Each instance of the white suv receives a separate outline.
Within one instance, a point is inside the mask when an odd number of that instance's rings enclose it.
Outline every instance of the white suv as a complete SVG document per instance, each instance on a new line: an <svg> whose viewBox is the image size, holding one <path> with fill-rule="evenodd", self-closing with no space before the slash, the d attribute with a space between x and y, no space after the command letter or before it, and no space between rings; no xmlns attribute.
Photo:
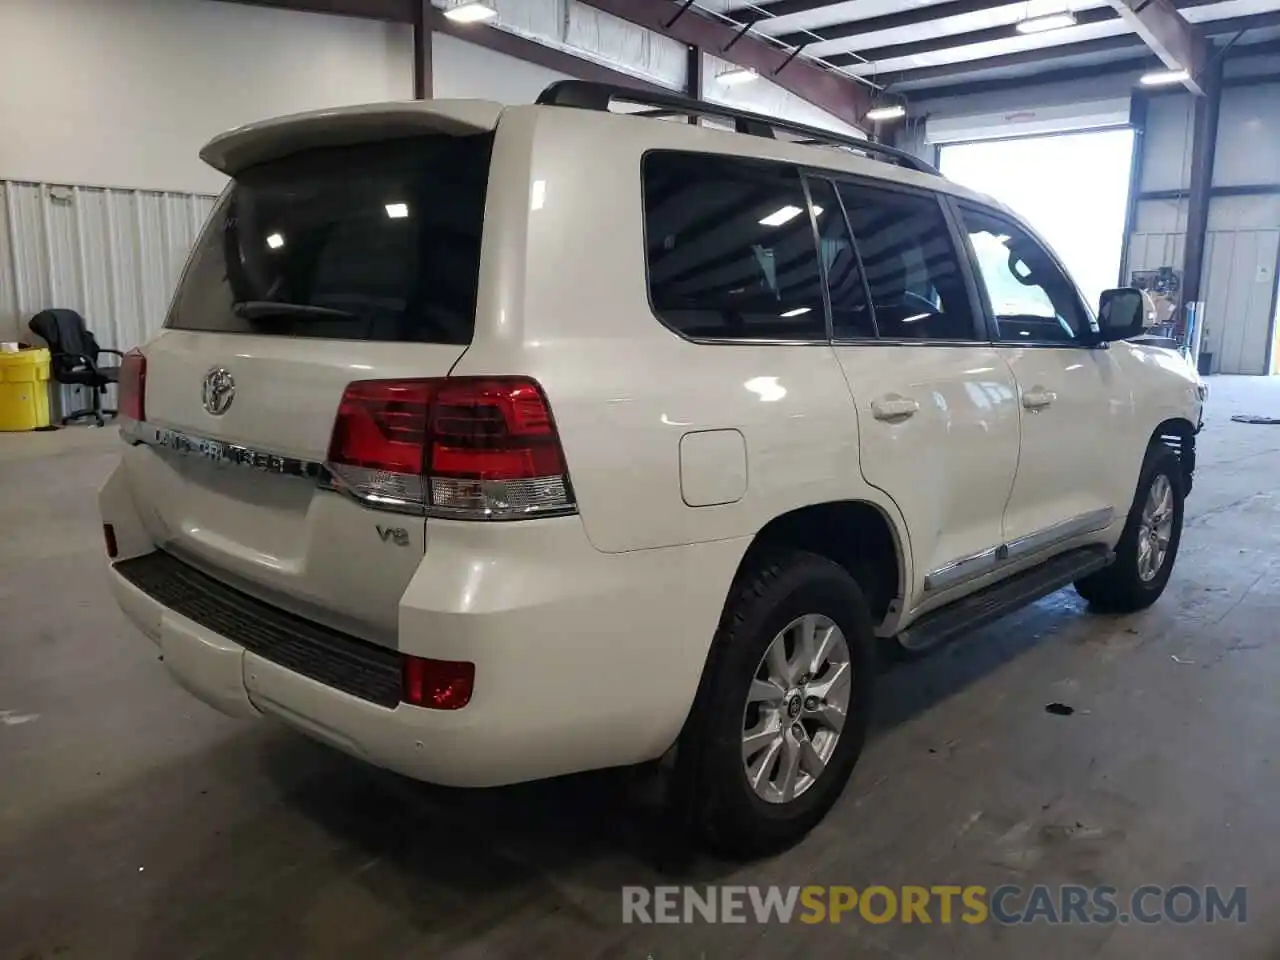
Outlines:
<svg viewBox="0 0 1280 960"><path fill-rule="evenodd" d="M748 855L778 848L805 834L837 799L864 743L878 636L917 651L1071 583L1099 608L1135 611L1161 595L1177 551L1205 390L1182 357L1123 340L1142 331L1142 294L1110 290L1096 319L1054 256L1016 215L892 149L684 99L564 81L527 107L464 100L393 103L299 115L243 127L213 139L201 156L233 179L192 253L162 332L124 362L120 401L125 452L100 495L114 591L124 611L163 650L165 667L192 694L232 716L270 715L356 756L421 780L460 786L495 785L675 756L700 832L721 850ZM640 102L649 117L609 111L621 101Z"/></svg>

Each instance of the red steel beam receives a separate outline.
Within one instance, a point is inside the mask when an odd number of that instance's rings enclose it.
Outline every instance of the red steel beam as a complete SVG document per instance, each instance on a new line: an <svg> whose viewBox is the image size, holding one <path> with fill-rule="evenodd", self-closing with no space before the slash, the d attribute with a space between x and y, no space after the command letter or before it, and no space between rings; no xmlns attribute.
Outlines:
<svg viewBox="0 0 1280 960"><path fill-rule="evenodd" d="M429 88L429 46L424 45L430 33L442 33L472 44L579 79L671 93L668 89L575 55L484 24L460 25L448 19L427 0L221 0L227 2L313 13L321 13L415 25L415 17L421 15L422 73L415 78L415 95L420 87L425 93Z"/></svg>
<svg viewBox="0 0 1280 960"><path fill-rule="evenodd" d="M1209 46L1202 31L1191 24L1182 16L1169 0L1107 0L1111 5L1170 70L1186 70L1188 77L1184 85L1195 94L1202 96L1205 92L1201 79L1210 59Z"/></svg>

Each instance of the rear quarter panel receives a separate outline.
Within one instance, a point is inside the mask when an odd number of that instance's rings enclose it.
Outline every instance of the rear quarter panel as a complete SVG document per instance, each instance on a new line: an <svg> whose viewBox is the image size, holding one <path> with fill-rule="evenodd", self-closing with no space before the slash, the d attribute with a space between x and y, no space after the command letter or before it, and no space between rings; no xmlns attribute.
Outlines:
<svg viewBox="0 0 1280 960"><path fill-rule="evenodd" d="M651 311L647 290L640 160L649 148L732 152L746 138L683 125L557 108L510 109L499 124L489 198L476 340L454 369L456 375L525 373L536 377L547 393L560 433L587 535L599 551L620 552L750 535L781 513L809 504L852 499L874 502L900 530L904 529L892 502L862 481L857 462L857 415L836 357L829 345L697 344L665 328ZM681 495L680 439L691 432L736 429L746 441L746 493L733 503L691 508Z"/></svg>

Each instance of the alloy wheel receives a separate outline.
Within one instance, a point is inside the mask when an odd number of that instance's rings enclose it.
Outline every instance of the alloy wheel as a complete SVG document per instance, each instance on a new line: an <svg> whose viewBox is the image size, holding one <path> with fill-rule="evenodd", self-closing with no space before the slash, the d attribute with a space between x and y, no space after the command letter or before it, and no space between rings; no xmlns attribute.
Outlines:
<svg viewBox="0 0 1280 960"><path fill-rule="evenodd" d="M805 793L821 777L839 742L849 708L853 670L847 640L836 622L820 614L807 614L792 621L773 638L760 661L747 696L743 717L742 755L747 780L756 795L768 803L785 804Z"/></svg>
<svg viewBox="0 0 1280 960"><path fill-rule="evenodd" d="M1143 583L1154 580L1162 568L1167 557L1173 529L1174 517L1174 503L1172 485L1168 477L1160 472L1153 480L1143 507L1137 540L1137 564L1138 574Z"/></svg>

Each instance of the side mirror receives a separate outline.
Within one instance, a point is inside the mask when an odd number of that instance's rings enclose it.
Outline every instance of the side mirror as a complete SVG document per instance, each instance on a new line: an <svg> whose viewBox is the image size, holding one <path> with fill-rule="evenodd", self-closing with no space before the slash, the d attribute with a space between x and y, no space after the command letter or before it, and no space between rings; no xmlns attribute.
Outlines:
<svg viewBox="0 0 1280 960"><path fill-rule="evenodd" d="M1104 291L1101 295L1098 319L1101 341L1122 340L1141 335L1145 331L1146 308L1145 299L1141 290L1134 288L1118 288Z"/></svg>

